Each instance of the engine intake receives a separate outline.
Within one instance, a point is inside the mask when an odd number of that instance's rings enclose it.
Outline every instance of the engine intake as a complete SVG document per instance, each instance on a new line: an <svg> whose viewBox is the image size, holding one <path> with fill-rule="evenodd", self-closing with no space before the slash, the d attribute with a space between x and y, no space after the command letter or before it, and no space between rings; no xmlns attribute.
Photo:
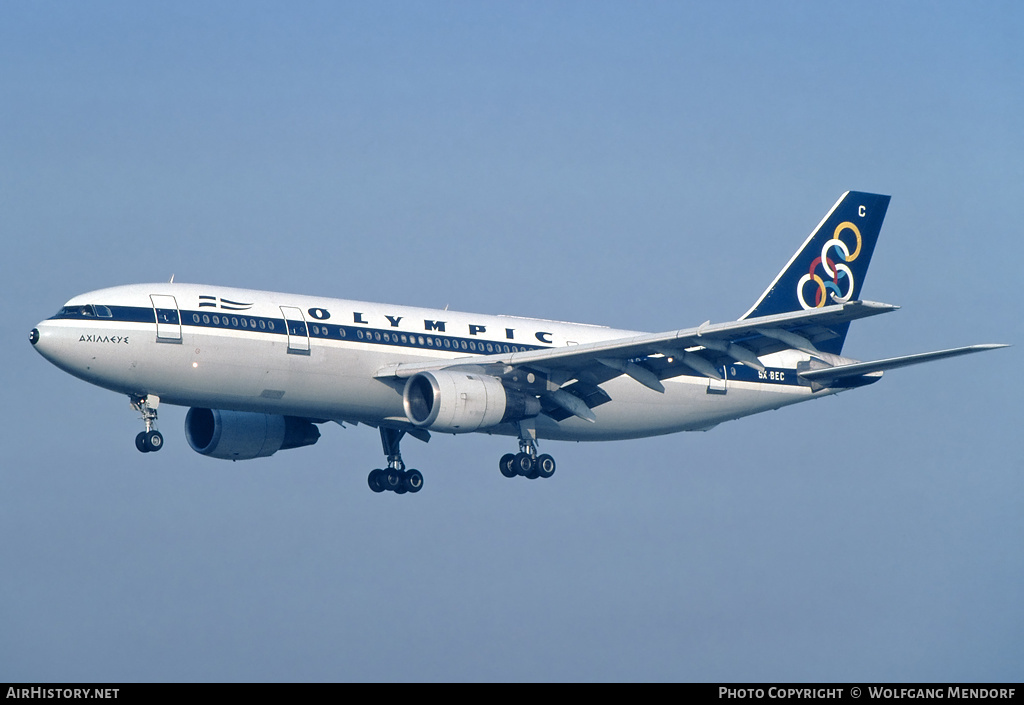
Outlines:
<svg viewBox="0 0 1024 705"><path fill-rule="evenodd" d="M489 375L464 373L443 370L418 373L407 381L403 394L403 403L407 417L414 425L441 432L466 433L508 422L538 416L541 408L538 398L513 390L507 390L499 379Z"/></svg>
<svg viewBox="0 0 1024 705"><path fill-rule="evenodd" d="M259 413L197 408L191 408L185 418L185 435L192 449L201 454L220 459L240 460L271 456L278 451L315 444L320 436L319 429L309 421L300 418Z"/></svg>

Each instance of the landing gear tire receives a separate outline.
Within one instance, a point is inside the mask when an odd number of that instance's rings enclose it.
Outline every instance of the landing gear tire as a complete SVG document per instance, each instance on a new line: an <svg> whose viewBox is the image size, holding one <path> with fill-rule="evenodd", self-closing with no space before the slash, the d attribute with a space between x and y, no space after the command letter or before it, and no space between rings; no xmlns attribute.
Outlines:
<svg viewBox="0 0 1024 705"><path fill-rule="evenodd" d="M374 469L369 473L368 480L368 484L371 490L376 493L382 493L385 489L382 476L383 471L379 469Z"/></svg>
<svg viewBox="0 0 1024 705"><path fill-rule="evenodd" d="M512 463L512 467L515 471L517 475L528 477L533 470L534 464L533 458L527 453L522 452L515 455Z"/></svg>
<svg viewBox="0 0 1024 705"><path fill-rule="evenodd" d="M535 462L535 471L538 477L545 478L549 478L554 474L556 467L555 461L551 455L545 454L538 457Z"/></svg>
<svg viewBox="0 0 1024 705"><path fill-rule="evenodd" d="M402 484L402 472L394 468L389 468L385 470L382 470L383 476L383 483L386 490L396 491Z"/></svg>
<svg viewBox="0 0 1024 705"><path fill-rule="evenodd" d="M415 493L422 489L423 483L423 476L418 470L412 469L404 473L403 482L402 486L406 492Z"/></svg>
<svg viewBox="0 0 1024 705"><path fill-rule="evenodd" d="M162 435L159 431L151 431L143 433L145 437L144 442L148 452L155 452L161 449L163 446L164 441Z"/></svg>
<svg viewBox="0 0 1024 705"><path fill-rule="evenodd" d="M159 450L163 447L163 438L159 431L145 431L139 433L136 437L135 442L136 446L139 451L144 453L149 452L155 452Z"/></svg>
<svg viewBox="0 0 1024 705"><path fill-rule="evenodd" d="M516 456L510 453L503 455L499 462L499 469L502 475L507 478L514 478L518 474L514 466L514 463Z"/></svg>

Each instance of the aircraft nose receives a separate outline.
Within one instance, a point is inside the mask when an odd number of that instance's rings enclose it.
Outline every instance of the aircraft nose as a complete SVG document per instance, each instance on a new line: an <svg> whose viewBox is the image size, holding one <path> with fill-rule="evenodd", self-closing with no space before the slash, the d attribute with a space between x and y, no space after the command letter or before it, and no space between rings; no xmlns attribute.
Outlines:
<svg viewBox="0 0 1024 705"><path fill-rule="evenodd" d="M57 365L64 346L61 337L55 334L56 332L45 321L40 323L29 332L29 341L37 352L47 359Z"/></svg>

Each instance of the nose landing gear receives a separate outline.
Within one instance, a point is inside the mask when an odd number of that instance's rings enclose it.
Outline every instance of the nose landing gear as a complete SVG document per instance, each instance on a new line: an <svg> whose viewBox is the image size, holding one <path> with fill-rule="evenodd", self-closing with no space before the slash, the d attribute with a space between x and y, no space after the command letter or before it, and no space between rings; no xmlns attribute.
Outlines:
<svg viewBox="0 0 1024 705"><path fill-rule="evenodd" d="M135 410L140 412L146 428L136 436L135 442L137 449L141 452L155 452L161 449L164 443L162 434L155 428L157 417L157 408L159 404L159 397L153 395L139 396L133 394L130 398L131 407Z"/></svg>

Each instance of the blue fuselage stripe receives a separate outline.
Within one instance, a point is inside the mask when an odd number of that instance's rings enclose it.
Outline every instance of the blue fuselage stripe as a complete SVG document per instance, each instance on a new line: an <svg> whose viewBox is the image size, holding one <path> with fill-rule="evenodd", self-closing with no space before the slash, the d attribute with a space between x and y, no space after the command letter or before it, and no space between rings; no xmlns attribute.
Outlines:
<svg viewBox="0 0 1024 705"><path fill-rule="evenodd" d="M259 334L298 337L313 340L329 340L417 349L431 349L469 354L493 354L545 349L552 347L461 337L448 334L410 332L401 330L312 322L248 315L214 313L208 310L184 310L180 313L182 326L186 328L213 329ZM720 368L727 381L734 381L789 386L809 386L792 368L767 368L762 372L745 365L735 364ZM98 316L78 310L63 310L50 319L86 321L98 324L127 322L155 324L157 313L150 307L108 306L111 316ZM160 322L171 326L178 325L174 309L161 309L161 313L171 317ZM676 376L706 378L703 374L687 368L678 368Z"/></svg>
<svg viewBox="0 0 1024 705"><path fill-rule="evenodd" d="M295 337L308 337L312 340L329 340L366 343L421 349L436 349L481 354L508 353L542 349L549 347L454 336L447 334L441 335L436 332L418 333L400 330L304 321L246 315L183 310L180 314L182 326L189 328L216 329ZM156 323L154 308L140 307L108 306L112 316L101 317L76 311L61 311L50 320L78 320L99 323L109 322ZM160 322L167 325L178 325L174 309L165 309L169 318Z"/></svg>

